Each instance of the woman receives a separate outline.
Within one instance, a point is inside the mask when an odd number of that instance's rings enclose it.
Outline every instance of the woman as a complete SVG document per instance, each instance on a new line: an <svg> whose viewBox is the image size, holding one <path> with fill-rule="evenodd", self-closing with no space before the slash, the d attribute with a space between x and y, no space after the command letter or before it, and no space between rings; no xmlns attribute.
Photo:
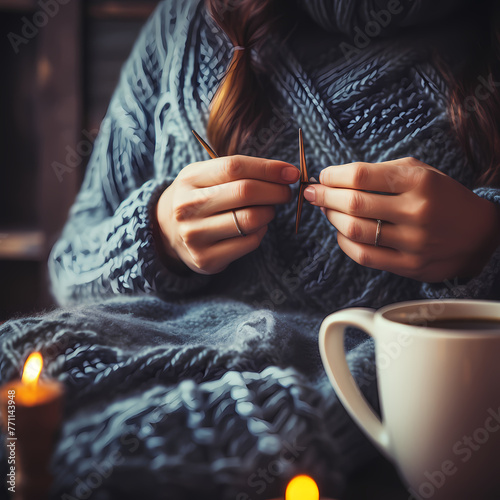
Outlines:
<svg viewBox="0 0 500 500"><path fill-rule="evenodd" d="M68 410L53 462L56 494L78 495L89 490L99 498L197 498L268 498L280 496L288 478L301 471L313 475L326 495L339 495L349 475L376 454L342 409L324 375L317 349L317 332L324 316L348 306L378 307L401 300L444 297L499 298L499 140L498 46L485 28L485 22L498 22L487 3L474 7L471 2L387 1L298 0L295 4L277 1L169 1L162 2L142 33L126 65L103 125L80 193L49 263L54 293L62 306L76 305L47 316L8 323L2 330L2 379L14 376L25 354L37 348L46 356L49 373L63 380L68 389ZM372 404L377 405L373 344L357 331L349 331L345 341L352 372ZM300 231L295 235L297 128L304 131L309 174L321 181L308 187ZM203 133L222 158L210 160L190 129ZM110 474L95 472L105 463ZM475 60L476 69L461 63Z"/></svg>

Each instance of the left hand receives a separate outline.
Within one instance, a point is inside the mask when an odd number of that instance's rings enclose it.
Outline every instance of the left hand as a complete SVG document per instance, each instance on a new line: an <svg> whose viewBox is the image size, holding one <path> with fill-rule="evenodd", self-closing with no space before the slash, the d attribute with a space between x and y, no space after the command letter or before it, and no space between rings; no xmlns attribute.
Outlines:
<svg viewBox="0 0 500 500"><path fill-rule="evenodd" d="M337 240L340 247L348 256L361 265L394 273L399 275L426 282L439 282L447 279L472 277L479 273L500 241L500 213L494 204L480 197L444 173L413 158L404 158L375 164L367 163L357 163L328 167L320 173L320 184L308 186L305 191L305 198L314 205L321 207L328 219L337 229ZM374 246L378 219L383 221L378 247ZM370 193L365 191L375 191L393 194L389 195Z"/></svg>

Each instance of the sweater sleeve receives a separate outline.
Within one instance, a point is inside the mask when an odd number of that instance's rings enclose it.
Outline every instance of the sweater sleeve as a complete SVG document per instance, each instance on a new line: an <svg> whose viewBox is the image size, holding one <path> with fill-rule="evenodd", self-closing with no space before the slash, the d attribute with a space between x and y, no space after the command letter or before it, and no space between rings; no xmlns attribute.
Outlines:
<svg viewBox="0 0 500 500"><path fill-rule="evenodd" d="M172 8L168 2L162 2L143 29L122 71L121 76L95 144L82 187L70 212L68 220L59 240L52 249L49 266L53 294L61 305L95 300L116 294L153 293L174 298L202 288L210 278L190 271L185 275L178 276L164 267L153 241L152 212L160 195L174 178L155 178L154 155L156 145L154 114L158 99L161 73L168 70L170 53L176 49L169 46L173 39L164 35L175 19L168 19Z"/></svg>
<svg viewBox="0 0 500 500"><path fill-rule="evenodd" d="M443 283L425 283L422 288L424 298L435 299L443 298L496 300L500 300L500 245L493 252L488 261L478 275L467 280L448 280ZM482 187L473 190L477 195L494 203L500 208L500 189L496 188ZM500 231L499 227L496 231Z"/></svg>

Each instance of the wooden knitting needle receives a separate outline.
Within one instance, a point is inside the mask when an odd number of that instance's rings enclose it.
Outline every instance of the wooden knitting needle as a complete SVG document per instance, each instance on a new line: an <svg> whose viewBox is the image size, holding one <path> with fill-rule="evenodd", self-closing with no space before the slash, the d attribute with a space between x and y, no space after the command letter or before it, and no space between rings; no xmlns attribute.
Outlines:
<svg viewBox="0 0 500 500"><path fill-rule="evenodd" d="M199 135L195 130L192 130L192 132L211 157L212 159L219 158L219 157L215 152Z"/></svg>

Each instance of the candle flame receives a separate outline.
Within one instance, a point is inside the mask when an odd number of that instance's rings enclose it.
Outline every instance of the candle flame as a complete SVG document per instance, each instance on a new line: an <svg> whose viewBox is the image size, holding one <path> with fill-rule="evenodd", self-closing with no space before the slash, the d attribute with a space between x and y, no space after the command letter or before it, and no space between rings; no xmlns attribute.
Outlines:
<svg viewBox="0 0 500 500"><path fill-rule="evenodd" d="M306 475L301 475L293 478L289 483L286 490L285 496L285 500L319 500L319 491L318 487L315 482L312 478Z"/></svg>
<svg viewBox="0 0 500 500"><path fill-rule="evenodd" d="M33 352L27 359L25 363L22 376L22 380L23 384L36 385L38 382L40 374L42 370L43 364L43 358L39 352Z"/></svg>

